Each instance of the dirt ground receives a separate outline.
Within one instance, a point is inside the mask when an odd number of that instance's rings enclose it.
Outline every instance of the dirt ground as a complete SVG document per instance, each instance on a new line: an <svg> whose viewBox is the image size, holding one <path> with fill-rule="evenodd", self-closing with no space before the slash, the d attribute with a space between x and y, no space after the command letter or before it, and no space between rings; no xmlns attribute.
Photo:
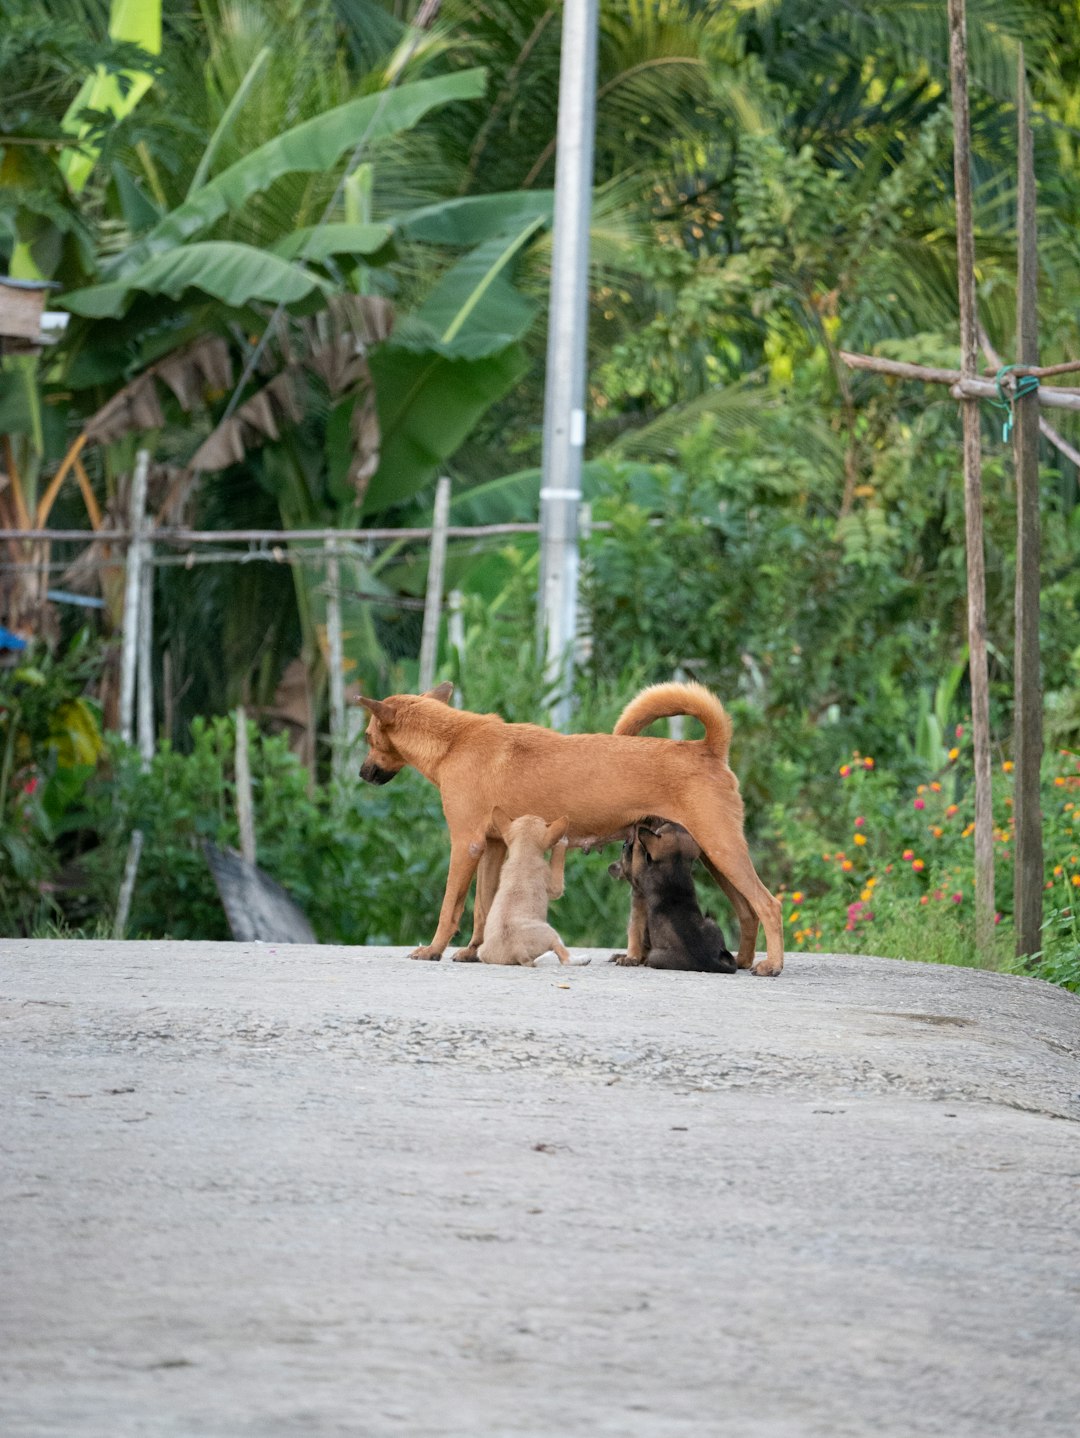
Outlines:
<svg viewBox="0 0 1080 1438"><path fill-rule="evenodd" d="M265 945L0 941L0 1432L7 1438L653 1438L920 1438L1076 1438L1080 1418L1080 1000L1036 981L889 960L793 955L781 980L640 971L606 965L525 970L407 962L402 951Z"/></svg>

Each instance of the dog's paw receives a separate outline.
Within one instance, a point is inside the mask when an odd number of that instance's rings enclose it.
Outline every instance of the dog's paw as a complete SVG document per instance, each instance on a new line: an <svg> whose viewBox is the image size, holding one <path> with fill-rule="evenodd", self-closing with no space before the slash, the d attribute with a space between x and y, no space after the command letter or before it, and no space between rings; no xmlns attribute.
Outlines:
<svg viewBox="0 0 1080 1438"><path fill-rule="evenodd" d="M413 950L407 957L413 960L440 961L443 952L429 945L427 946L421 946Z"/></svg>
<svg viewBox="0 0 1080 1438"><path fill-rule="evenodd" d="M755 976L764 977L771 977L778 976L783 970L783 960L776 961L765 958L754 964L751 969L751 973Z"/></svg>
<svg viewBox="0 0 1080 1438"><path fill-rule="evenodd" d="M467 946L458 950L452 957L453 962L462 963L480 963L478 946Z"/></svg>
<svg viewBox="0 0 1080 1438"><path fill-rule="evenodd" d="M645 961L644 957L636 957L624 952L613 954L609 962L621 966L640 966L644 965Z"/></svg>

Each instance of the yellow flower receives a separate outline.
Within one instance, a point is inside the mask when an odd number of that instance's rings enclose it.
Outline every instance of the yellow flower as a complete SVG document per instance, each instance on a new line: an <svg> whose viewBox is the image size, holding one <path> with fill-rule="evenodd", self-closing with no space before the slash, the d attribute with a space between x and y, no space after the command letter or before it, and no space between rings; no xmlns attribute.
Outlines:
<svg viewBox="0 0 1080 1438"><path fill-rule="evenodd" d="M1002 771L1005 773L1009 773L1013 771L1014 767L1013 761L1004 761L1002 765Z"/></svg>
<svg viewBox="0 0 1080 1438"><path fill-rule="evenodd" d="M872 889L878 881L876 877L871 877L866 880L867 887Z"/></svg>
<svg viewBox="0 0 1080 1438"><path fill-rule="evenodd" d="M861 833L854 834L854 843L858 846L863 846L867 843L867 839L865 835Z"/></svg>
<svg viewBox="0 0 1080 1438"><path fill-rule="evenodd" d="M798 904L802 902L804 896L801 891L796 891L791 896L791 900L794 904Z"/></svg>
<svg viewBox="0 0 1080 1438"><path fill-rule="evenodd" d="M860 899L864 902L869 902L873 897L873 889L870 885L863 888L860 894Z"/></svg>
<svg viewBox="0 0 1080 1438"><path fill-rule="evenodd" d="M1063 866L1059 864L1054 867L1052 872L1055 877L1061 876L1063 872Z"/></svg>
<svg viewBox="0 0 1080 1438"><path fill-rule="evenodd" d="M1076 887L1080 887L1080 874L1074 874L1071 878L1072 885Z"/></svg>
<svg viewBox="0 0 1080 1438"><path fill-rule="evenodd" d="M793 923L799 919L800 912L797 908L789 915L788 922Z"/></svg>
<svg viewBox="0 0 1080 1438"><path fill-rule="evenodd" d="M959 748L955 747L948 751L948 758L950 762L954 762L959 756L960 751Z"/></svg>

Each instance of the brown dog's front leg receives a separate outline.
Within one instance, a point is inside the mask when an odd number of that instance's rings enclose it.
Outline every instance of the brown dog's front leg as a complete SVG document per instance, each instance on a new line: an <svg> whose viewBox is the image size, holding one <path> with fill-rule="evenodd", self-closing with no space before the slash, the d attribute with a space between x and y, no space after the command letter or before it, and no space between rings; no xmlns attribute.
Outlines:
<svg viewBox="0 0 1080 1438"><path fill-rule="evenodd" d="M444 950L458 928L469 888L484 850L483 838L479 843L456 839L452 835L450 866L436 933L430 945L417 947L410 954L408 958L422 960L439 960Z"/></svg>
<svg viewBox="0 0 1080 1438"><path fill-rule="evenodd" d="M488 838L477 871L472 934L467 946L460 949L453 956L454 962L479 962L478 951L483 942L487 917L497 889L502 866L506 853L506 846L500 839Z"/></svg>

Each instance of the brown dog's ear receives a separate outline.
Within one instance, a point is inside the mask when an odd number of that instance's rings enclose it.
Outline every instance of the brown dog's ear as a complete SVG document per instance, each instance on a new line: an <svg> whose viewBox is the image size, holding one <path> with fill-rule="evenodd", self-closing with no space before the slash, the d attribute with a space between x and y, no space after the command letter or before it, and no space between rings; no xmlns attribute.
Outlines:
<svg viewBox="0 0 1080 1438"><path fill-rule="evenodd" d="M434 688L426 692L422 697L426 697L434 699L441 703L450 704L454 690L453 682L445 681Z"/></svg>
<svg viewBox="0 0 1080 1438"><path fill-rule="evenodd" d="M511 816L504 810L496 805L492 812L492 824L503 839L506 840L508 835L508 831L512 822Z"/></svg>
<svg viewBox="0 0 1080 1438"><path fill-rule="evenodd" d="M366 698L358 695L355 702L365 708L384 725L393 723L394 711L386 702Z"/></svg>
<svg viewBox="0 0 1080 1438"><path fill-rule="evenodd" d="M657 851L661 845L660 837L642 825L637 831L637 838L649 859L653 861L657 856Z"/></svg>
<svg viewBox="0 0 1080 1438"><path fill-rule="evenodd" d="M545 835L544 846L545 850L553 847L566 835L569 825L568 816L564 816L549 825Z"/></svg>

